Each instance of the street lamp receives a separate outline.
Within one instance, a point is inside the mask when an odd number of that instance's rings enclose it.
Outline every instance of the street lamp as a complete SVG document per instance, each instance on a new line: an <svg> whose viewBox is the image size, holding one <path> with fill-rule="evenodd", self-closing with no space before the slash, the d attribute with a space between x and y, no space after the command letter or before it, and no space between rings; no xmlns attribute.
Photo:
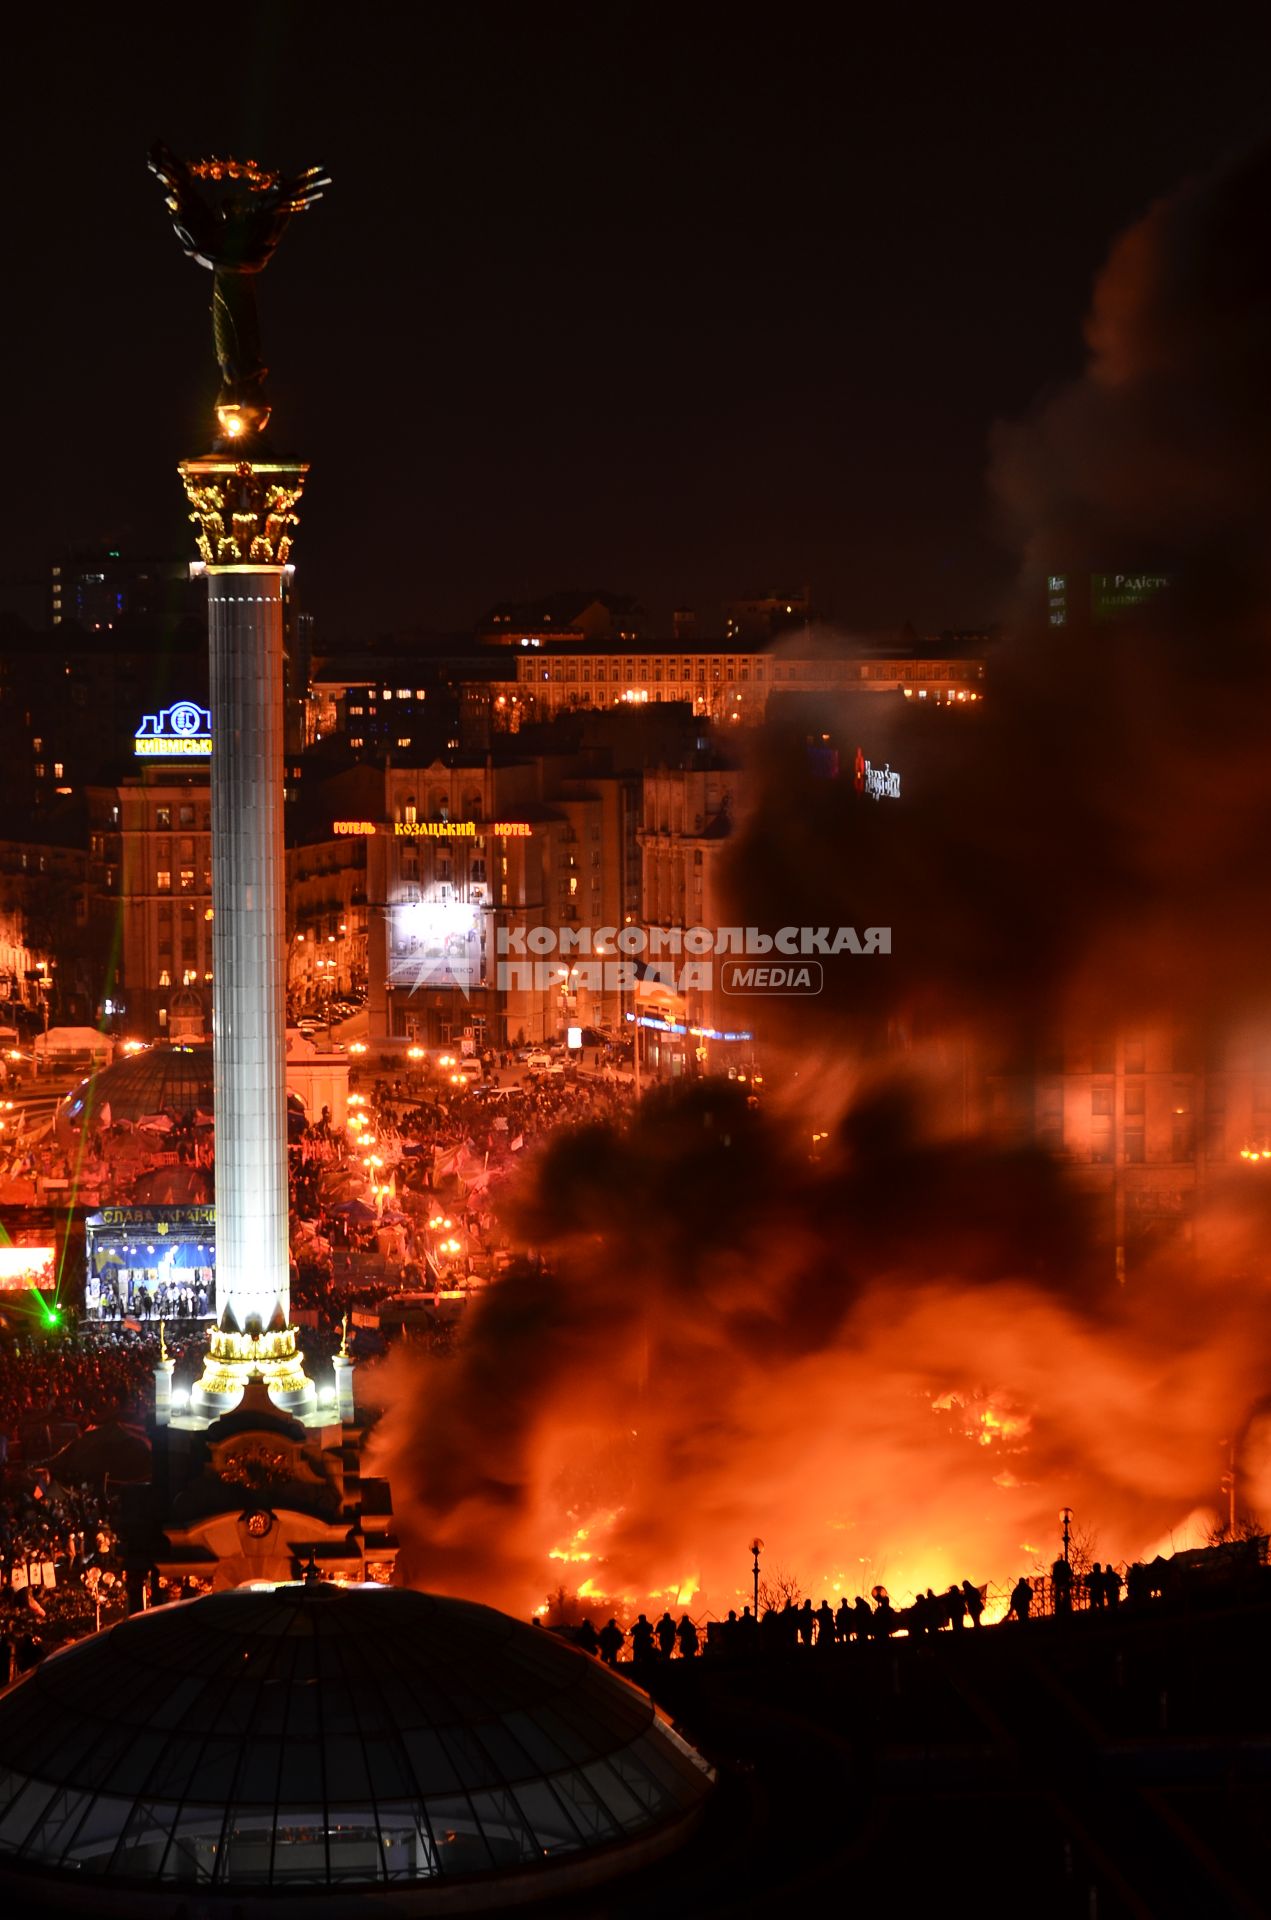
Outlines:
<svg viewBox="0 0 1271 1920"><path fill-rule="evenodd" d="M749 1550L753 1557L753 1610L756 1620L759 1615L759 1594L760 1556L764 1546L763 1540L757 1536L750 1543Z"/></svg>

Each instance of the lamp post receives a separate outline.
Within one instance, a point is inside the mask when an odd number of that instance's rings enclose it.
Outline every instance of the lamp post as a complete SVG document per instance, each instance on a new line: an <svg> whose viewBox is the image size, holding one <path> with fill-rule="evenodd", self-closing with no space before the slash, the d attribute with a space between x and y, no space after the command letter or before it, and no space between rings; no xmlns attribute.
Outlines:
<svg viewBox="0 0 1271 1920"><path fill-rule="evenodd" d="M753 1557L752 1583L753 1587L753 1610L756 1621L759 1615L759 1596L760 1556L764 1546L763 1540L757 1536L750 1543L749 1550Z"/></svg>
<svg viewBox="0 0 1271 1920"><path fill-rule="evenodd" d="M319 988L324 995L326 1039L326 1048L329 1053L332 1045L331 1018L332 989L334 984L333 975L337 966L336 959L320 958L315 963L319 973Z"/></svg>

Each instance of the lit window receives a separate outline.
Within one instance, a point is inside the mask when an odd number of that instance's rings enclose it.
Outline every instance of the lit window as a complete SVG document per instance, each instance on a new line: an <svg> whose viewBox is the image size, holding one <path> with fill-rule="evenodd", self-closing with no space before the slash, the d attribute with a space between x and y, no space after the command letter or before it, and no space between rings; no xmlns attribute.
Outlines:
<svg viewBox="0 0 1271 1920"><path fill-rule="evenodd" d="M193 892L195 880L194 868L181 868L179 875L179 890L184 893Z"/></svg>
<svg viewBox="0 0 1271 1920"><path fill-rule="evenodd" d="M411 690L408 688L399 688L397 691L397 699L411 699Z"/></svg>
<svg viewBox="0 0 1271 1920"><path fill-rule="evenodd" d="M409 748L412 743L410 737L399 737L396 742L397 747L402 748Z"/></svg>
<svg viewBox="0 0 1271 1920"><path fill-rule="evenodd" d="M167 831L171 825L171 818L170 807L157 807L156 812L156 828Z"/></svg>
<svg viewBox="0 0 1271 1920"><path fill-rule="evenodd" d="M389 701L393 699L393 692L388 689L384 689L381 698L385 701Z"/></svg>
<svg viewBox="0 0 1271 1920"><path fill-rule="evenodd" d="M171 874L169 870L160 870L157 873L156 882L157 892L171 892Z"/></svg>

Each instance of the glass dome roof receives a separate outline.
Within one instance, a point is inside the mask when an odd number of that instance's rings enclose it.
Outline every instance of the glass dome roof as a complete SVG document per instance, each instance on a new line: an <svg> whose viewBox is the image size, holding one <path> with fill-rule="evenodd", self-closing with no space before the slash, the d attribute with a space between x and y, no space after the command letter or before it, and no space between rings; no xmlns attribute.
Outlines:
<svg viewBox="0 0 1271 1920"><path fill-rule="evenodd" d="M135 1122L169 1109L179 1117L201 1111L208 1114L213 1108L213 1057L211 1044L204 1043L187 1046L156 1045L120 1060L69 1093L58 1109L58 1122L79 1131L88 1105L93 1115L108 1101L113 1121Z"/></svg>
<svg viewBox="0 0 1271 1920"><path fill-rule="evenodd" d="M78 1135L87 1114L92 1121L108 1101L113 1122L126 1121L133 1123L168 1110L180 1118L190 1114L214 1112L213 1051L210 1042L176 1046L158 1044L116 1062L68 1093L56 1110L58 1130ZM303 1112L303 1104L294 1093L288 1092L289 1110Z"/></svg>
<svg viewBox="0 0 1271 1920"><path fill-rule="evenodd" d="M475 1603L390 1588L304 1586L241 1589L152 1610L51 1657L0 1698L0 1859L10 1883L21 1868L158 1890L415 1884L422 1896L428 1886L471 1911L500 1904L508 1873L543 1875L542 1896L579 1877L593 1882L654 1858L687 1837L715 1776L640 1692L553 1635Z"/></svg>

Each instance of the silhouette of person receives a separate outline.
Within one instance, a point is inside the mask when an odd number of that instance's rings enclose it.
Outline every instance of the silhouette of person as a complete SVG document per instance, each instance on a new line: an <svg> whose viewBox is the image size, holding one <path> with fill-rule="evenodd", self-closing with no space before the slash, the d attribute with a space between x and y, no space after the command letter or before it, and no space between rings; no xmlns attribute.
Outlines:
<svg viewBox="0 0 1271 1920"><path fill-rule="evenodd" d="M1010 1594L1010 1613L1017 1621L1026 1621L1029 1616L1033 1596L1031 1585L1026 1576L1020 1576Z"/></svg>
<svg viewBox="0 0 1271 1920"><path fill-rule="evenodd" d="M819 1648L827 1649L835 1643L835 1624L834 1615L827 1601L824 1597L816 1612L817 1626L817 1644Z"/></svg>
<svg viewBox="0 0 1271 1920"><path fill-rule="evenodd" d="M845 1596L841 1596L839 1604L835 1614L835 1631L837 1641L843 1644L847 1643L853 1629L852 1613Z"/></svg>
<svg viewBox="0 0 1271 1920"><path fill-rule="evenodd" d="M1122 1582L1120 1573L1116 1567L1110 1564L1104 1570L1103 1578L1105 1606L1115 1608L1120 1604Z"/></svg>
<svg viewBox="0 0 1271 1920"><path fill-rule="evenodd" d="M852 1610L853 1618L853 1637L861 1643L870 1636L872 1625L872 1610L867 1599L858 1595L854 1601Z"/></svg>
<svg viewBox="0 0 1271 1920"><path fill-rule="evenodd" d="M897 1617L888 1595L885 1590L879 1593L871 1624L872 1635L880 1640L890 1636L897 1623Z"/></svg>
<svg viewBox="0 0 1271 1920"><path fill-rule="evenodd" d="M979 1588L965 1578L961 1584L966 1613L975 1629L981 1625L981 1616L983 1609L983 1599Z"/></svg>
<svg viewBox="0 0 1271 1920"><path fill-rule="evenodd" d="M575 1644L594 1657L599 1651L599 1638L590 1617L585 1617L575 1631Z"/></svg>
<svg viewBox="0 0 1271 1920"><path fill-rule="evenodd" d="M952 1583L945 1597L945 1607L951 1628L958 1631L964 1627L967 1610L965 1597L960 1587Z"/></svg>
<svg viewBox="0 0 1271 1920"><path fill-rule="evenodd" d="M1084 1579L1088 1607L1092 1610L1100 1610L1106 1605L1106 1598L1103 1573L1101 1563L1095 1561Z"/></svg>
<svg viewBox="0 0 1271 1920"><path fill-rule="evenodd" d="M659 1650L664 1658L670 1659L673 1653L676 1637L676 1626L668 1611L664 1611L656 1626L656 1633Z"/></svg>
<svg viewBox="0 0 1271 1920"><path fill-rule="evenodd" d="M698 1650L698 1634L696 1625L686 1612L678 1624L676 1632L682 1660L696 1657Z"/></svg>
<svg viewBox="0 0 1271 1920"><path fill-rule="evenodd" d="M1072 1610L1073 1584L1073 1575L1070 1563L1061 1557L1052 1564L1051 1577L1055 1614L1070 1615Z"/></svg>
<svg viewBox="0 0 1271 1920"><path fill-rule="evenodd" d="M815 1617L810 1598L804 1600L802 1606L799 1610L798 1627L799 1638L803 1645L810 1647L813 1643L815 1630Z"/></svg>
<svg viewBox="0 0 1271 1920"><path fill-rule="evenodd" d="M598 1635L599 1650L605 1663L615 1668L620 1653L626 1641L626 1633L617 1625L616 1618L611 1617Z"/></svg>
<svg viewBox="0 0 1271 1920"><path fill-rule="evenodd" d="M641 1611L631 1630L632 1654L633 1661L638 1664L646 1664L652 1660L654 1654L655 1634L652 1624L647 1620L647 1616Z"/></svg>

